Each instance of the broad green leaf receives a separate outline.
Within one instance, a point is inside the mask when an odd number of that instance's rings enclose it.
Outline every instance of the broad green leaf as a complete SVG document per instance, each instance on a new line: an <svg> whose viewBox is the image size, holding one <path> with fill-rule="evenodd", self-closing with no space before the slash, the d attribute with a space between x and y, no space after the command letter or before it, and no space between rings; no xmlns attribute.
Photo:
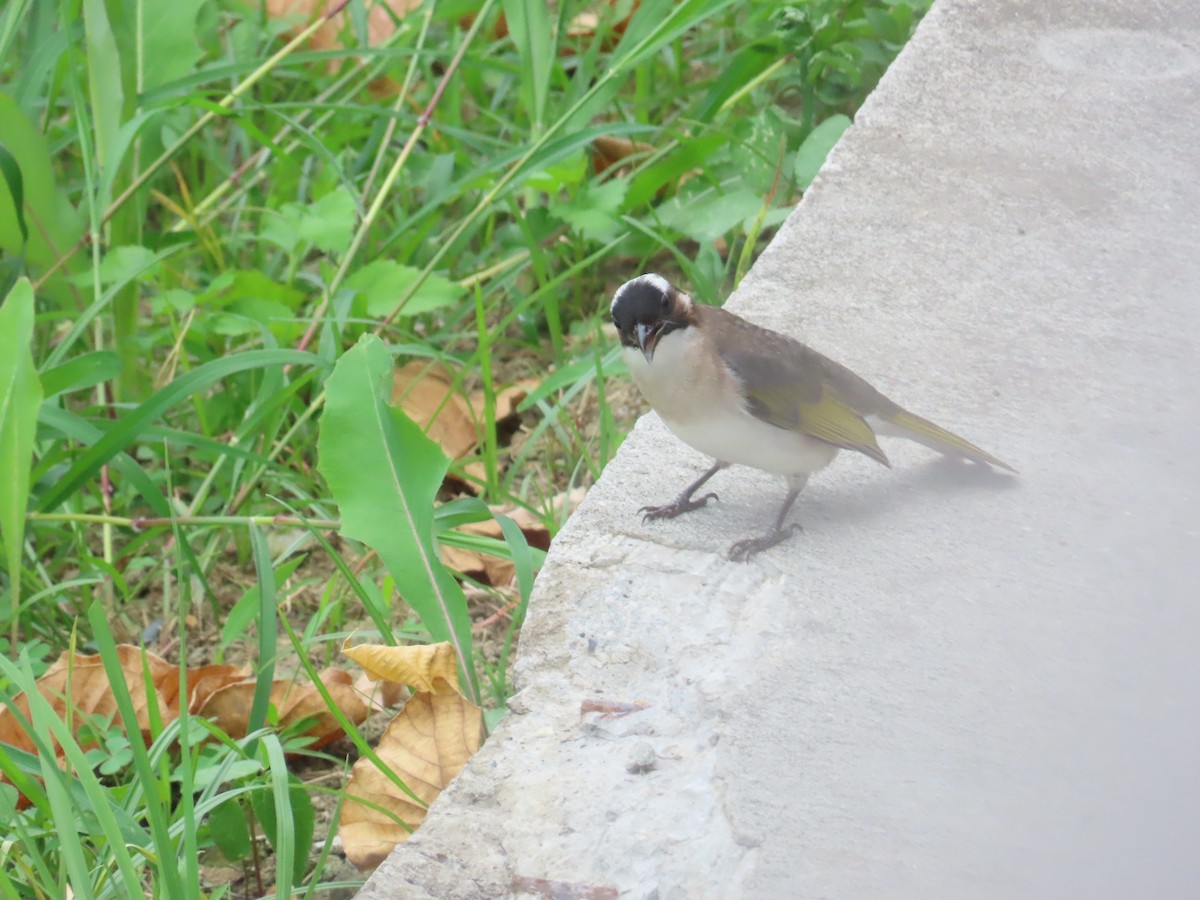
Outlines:
<svg viewBox="0 0 1200 900"><path fill-rule="evenodd" d="M114 248L106 253L99 268L99 281L104 286L128 283L135 278L146 279L153 276L162 258L147 248L136 245L125 245ZM82 284L90 285L92 276L89 272L79 276L77 280Z"/></svg>
<svg viewBox="0 0 1200 900"><path fill-rule="evenodd" d="M9 245L17 247L17 252L22 253L28 241L29 233L24 210L25 204L24 181L19 163L1 140L0 142L0 172L3 176L3 184L8 189L7 200L9 208L2 210L5 215L3 221L16 226L16 234L10 236Z"/></svg>
<svg viewBox="0 0 1200 900"><path fill-rule="evenodd" d="M847 128L851 125L851 120L846 116L838 114L826 119L812 131L797 150L794 165L794 176L800 189L807 189L812 183L828 155Z"/></svg>
<svg viewBox="0 0 1200 900"><path fill-rule="evenodd" d="M315 826L315 810L307 791L294 776L287 776L286 789L282 791L279 784L273 783L273 791L260 790L250 793L250 802L260 825L272 848L279 852L283 835L279 826L284 825L293 850L291 879L297 883L301 882L308 863L308 849L312 843ZM284 813L289 822L280 822L279 812Z"/></svg>
<svg viewBox="0 0 1200 900"><path fill-rule="evenodd" d="M0 307L0 536L4 540L13 616L19 611L21 590L21 556L38 411L42 398L42 390L31 352L35 312L33 285L26 279L20 279Z"/></svg>
<svg viewBox="0 0 1200 900"><path fill-rule="evenodd" d="M381 318L390 314L401 297L405 296L410 287L422 275L419 269L389 260L376 260L364 266L348 279L345 286L361 293L365 299L365 314L372 318ZM453 304L461 298L465 291L460 285L436 274L430 274L416 293L400 312L401 316L417 315Z"/></svg>
<svg viewBox="0 0 1200 900"><path fill-rule="evenodd" d="M470 626L465 597L459 584L440 561L434 534L434 501L450 463L441 450L403 411L390 406L394 364L381 339L366 334L338 362L326 385L327 396L318 440L318 466L340 508L343 535L373 548L387 567L404 601L415 610L435 641L451 641L457 651L466 692L473 701L478 698L478 686L474 675Z"/></svg>
<svg viewBox="0 0 1200 900"><path fill-rule="evenodd" d="M746 219L757 214L762 205L762 199L755 193L744 187L735 187L725 192L710 190L695 196L678 196L662 206L660 216L662 222L699 242L713 240L738 226Z"/></svg>
<svg viewBox="0 0 1200 900"><path fill-rule="evenodd" d="M226 859L231 862L238 862L248 857L251 851L251 841L244 808L236 796L222 803L210 811L206 818L213 841Z"/></svg>
<svg viewBox="0 0 1200 900"><path fill-rule="evenodd" d="M142 75L142 90L149 90L188 75L202 55L197 39L196 18L205 0L143 0L142 43L147 52L144 53L144 71Z"/></svg>
<svg viewBox="0 0 1200 900"><path fill-rule="evenodd" d="M303 243L328 254L341 255L348 248L358 216L358 209L354 197L344 188L339 188L308 205L289 203L264 219L262 236L291 254Z"/></svg>
<svg viewBox="0 0 1200 900"><path fill-rule="evenodd" d="M605 242L614 238L624 228L618 217L629 183L626 179L612 179L601 184L592 183L579 192L571 201L551 204L550 212L569 224L583 237L599 242Z"/></svg>
<svg viewBox="0 0 1200 900"><path fill-rule="evenodd" d="M58 256L51 244L64 247L72 243L77 233L63 225L71 217L69 203L56 189L50 153L43 135L25 116L11 97L0 92L0 138L17 165L24 197L28 242L25 248L27 258L38 267L48 265ZM11 178L0 179L0 249L16 255L22 248L21 224L13 202Z"/></svg>

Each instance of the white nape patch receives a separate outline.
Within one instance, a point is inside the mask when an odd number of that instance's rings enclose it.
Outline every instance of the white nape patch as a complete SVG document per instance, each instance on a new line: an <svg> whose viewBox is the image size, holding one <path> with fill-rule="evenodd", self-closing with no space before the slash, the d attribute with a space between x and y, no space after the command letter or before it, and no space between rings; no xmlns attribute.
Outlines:
<svg viewBox="0 0 1200 900"><path fill-rule="evenodd" d="M654 273L646 273L631 280L623 284L615 293L612 301L610 305L610 314L613 312L618 301L625 291L633 285L639 283L647 283L653 286L665 294L669 292L671 285L666 279L659 275Z"/></svg>

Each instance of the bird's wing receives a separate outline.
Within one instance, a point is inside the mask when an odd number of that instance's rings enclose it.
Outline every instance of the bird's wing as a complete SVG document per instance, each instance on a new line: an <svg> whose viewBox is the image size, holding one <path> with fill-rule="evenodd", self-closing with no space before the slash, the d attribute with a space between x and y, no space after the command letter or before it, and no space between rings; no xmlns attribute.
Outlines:
<svg viewBox="0 0 1200 900"><path fill-rule="evenodd" d="M749 411L757 418L783 429L800 432L842 448L859 451L885 465L890 464L878 444L875 434L858 410L831 384L829 376L836 364L795 340L752 324L720 309L706 308L705 315L719 314L725 320L717 331L716 345L721 357L741 382Z"/></svg>

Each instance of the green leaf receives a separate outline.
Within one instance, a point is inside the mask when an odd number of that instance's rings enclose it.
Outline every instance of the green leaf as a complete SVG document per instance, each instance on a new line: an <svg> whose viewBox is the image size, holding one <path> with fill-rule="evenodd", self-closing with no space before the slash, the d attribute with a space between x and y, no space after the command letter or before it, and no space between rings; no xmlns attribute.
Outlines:
<svg viewBox="0 0 1200 900"><path fill-rule="evenodd" d="M779 48L765 42L758 42L742 48L729 59L723 62L721 71L712 83L702 100L698 103L690 117L703 122L710 121L726 100L751 82L769 66L779 60Z"/></svg>
<svg viewBox="0 0 1200 900"><path fill-rule="evenodd" d="M275 784L275 791L259 790L250 793L251 805L267 839L278 853L280 846L278 814L279 809L289 810L291 821L292 871L292 882L302 881L308 862L308 853L312 843L315 826L315 809L303 785L293 776L288 776L285 796Z"/></svg>
<svg viewBox="0 0 1200 900"><path fill-rule="evenodd" d="M105 435L99 428L77 414L48 402L42 404L39 414L39 423L67 438L85 445L93 445ZM120 451L111 460L113 466L123 479L129 482L150 507L157 517L170 517L172 511L161 491L155 486L146 469L126 453Z"/></svg>
<svg viewBox="0 0 1200 900"><path fill-rule="evenodd" d="M663 224L675 229L697 241L711 241L738 226L748 217L756 215L762 205L762 200L755 192L743 187L736 187L726 192L710 190L695 196L673 198L661 208L660 217Z"/></svg>
<svg viewBox="0 0 1200 900"><path fill-rule="evenodd" d="M213 841L227 860L231 862L238 862L249 857L251 850L251 840L244 809L236 796L217 806L208 813L207 820Z"/></svg>
<svg viewBox="0 0 1200 900"><path fill-rule="evenodd" d="M341 533L374 549L386 566L406 603L414 609L434 640L451 641L457 650L466 694L477 702L478 688L472 663L472 643L466 600L460 585L441 563L434 536L434 501L450 463L439 447L407 415L389 405L395 364L380 338L366 334L338 362L326 385L327 396L318 440L318 467L338 504L342 521Z"/></svg>
<svg viewBox="0 0 1200 900"><path fill-rule="evenodd" d="M826 119L812 131L797 150L794 166L794 176L800 189L807 189L812 183L828 155L845 131L851 124L851 120L846 116L838 114Z"/></svg>
<svg viewBox="0 0 1200 900"><path fill-rule="evenodd" d="M8 201L12 208L12 214L5 210L7 220L9 214L17 226L18 232L16 244L19 248L18 252L23 252L29 236L25 215L24 181L19 164L1 140L0 143L0 169L9 192Z"/></svg>
<svg viewBox="0 0 1200 900"><path fill-rule="evenodd" d="M70 220L76 225L75 216L63 192L59 192L55 185L51 156L44 136L24 114L12 98L0 92L0 137L17 167L23 196L22 213L27 215L28 241L24 248L26 256L36 267L49 266L58 255L55 249L68 246L77 238L78 230L64 227L64 222ZM14 202L12 173L5 167L5 179L0 180L0 249L15 255L22 251L24 230Z"/></svg>
<svg viewBox="0 0 1200 900"><path fill-rule="evenodd" d="M42 399L42 389L32 357L31 347L35 314L33 289L28 279L20 279L0 307L0 535L5 545L12 613L15 619L19 609L22 583L21 560L38 410Z"/></svg>
<svg viewBox="0 0 1200 900"><path fill-rule="evenodd" d="M548 4L543 0L504 0L504 10L510 34L521 58L521 73L522 94L532 125L533 135L542 133L551 74L555 65L556 58Z"/></svg>
<svg viewBox="0 0 1200 900"><path fill-rule="evenodd" d="M335 255L342 255L349 246L358 215L358 208L354 198L346 188L340 188L307 205L289 203L264 219L262 237L293 254L301 244L309 245L323 252Z"/></svg>
<svg viewBox="0 0 1200 900"><path fill-rule="evenodd" d="M613 239L625 228L617 218L630 182L624 179L612 179L601 184L589 184L571 201L551 204L550 213L562 219L584 238L603 243Z"/></svg>
<svg viewBox="0 0 1200 900"><path fill-rule="evenodd" d="M136 278L147 279L153 276L162 258L147 248L136 245L125 245L111 249L104 257L99 268L99 280L102 285L126 284ZM89 272L78 276L77 281L81 284L90 285L92 276Z"/></svg>
<svg viewBox="0 0 1200 900"><path fill-rule="evenodd" d="M365 299L365 315L375 319L390 315L399 299L405 295L411 286L421 276L421 270L389 260L375 260L356 271L346 282L347 287L361 293ZM436 274L431 274L401 311L399 316L413 316L454 304L466 293L459 284Z"/></svg>
<svg viewBox="0 0 1200 900"><path fill-rule="evenodd" d="M220 642L218 648L222 653L234 641L242 637L251 624L257 620L261 612L261 590L257 583L246 590L240 599L235 603L226 616L222 625ZM277 584L285 583L305 559L305 555L298 555L274 569L274 579Z"/></svg>
<svg viewBox="0 0 1200 900"><path fill-rule="evenodd" d="M92 124L95 130L95 141L98 160L102 169L114 166L119 162L117 148L124 102L124 92L121 80L120 55L104 0L83 0L82 9L86 46L86 56Z"/></svg>
<svg viewBox="0 0 1200 900"><path fill-rule="evenodd" d="M119 356L111 351L95 351L82 354L41 373L41 380L45 397L50 398L62 393L73 393L116 378L121 373L121 361Z"/></svg>
<svg viewBox="0 0 1200 900"><path fill-rule="evenodd" d="M294 365L303 366L321 365L320 359L309 353L285 350L253 351L213 360L181 376L157 392L136 408L112 424L103 436L84 452L66 474L39 500L38 509L44 511L55 508L77 490L117 453L137 440L142 433L164 413L180 402L223 378L243 371L274 366Z"/></svg>
<svg viewBox="0 0 1200 900"><path fill-rule="evenodd" d="M144 69L140 89L147 91L190 74L203 54L197 42L197 15L205 0L159 0L142 4L142 44L149 52L143 53Z"/></svg>

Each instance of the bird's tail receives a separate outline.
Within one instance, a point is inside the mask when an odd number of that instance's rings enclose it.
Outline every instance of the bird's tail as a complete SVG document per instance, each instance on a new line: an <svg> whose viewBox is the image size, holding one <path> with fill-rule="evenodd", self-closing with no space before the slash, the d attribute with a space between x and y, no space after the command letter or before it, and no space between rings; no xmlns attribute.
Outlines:
<svg viewBox="0 0 1200 900"><path fill-rule="evenodd" d="M903 437L917 442L946 455L963 457L1016 473L1016 469L977 446L928 420L897 407L894 411L871 417L876 420L874 429L878 434Z"/></svg>

